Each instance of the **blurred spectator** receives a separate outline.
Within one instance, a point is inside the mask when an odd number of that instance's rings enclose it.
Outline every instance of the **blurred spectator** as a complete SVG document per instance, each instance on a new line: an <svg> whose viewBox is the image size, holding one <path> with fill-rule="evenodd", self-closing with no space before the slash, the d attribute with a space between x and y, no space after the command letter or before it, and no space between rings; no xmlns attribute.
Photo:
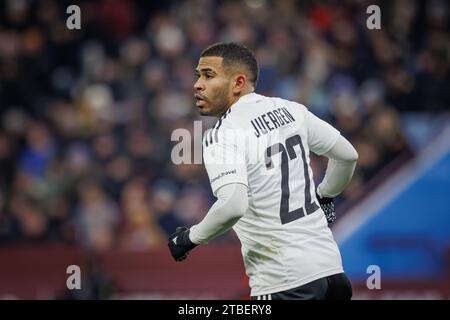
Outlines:
<svg viewBox="0 0 450 320"><path fill-rule="evenodd" d="M95 251L102 251L112 248L115 244L115 236L119 221L119 214L117 205L109 198L95 181L87 181L80 184L78 192L79 196L79 204L76 210L75 224L76 230L76 236L79 242L86 248Z"/></svg>
<svg viewBox="0 0 450 320"><path fill-rule="evenodd" d="M154 211L159 224L167 236L174 232L175 229L184 223L175 213L174 211L178 196L179 192L174 182L166 180L159 180L154 183L151 194L151 206Z"/></svg>
<svg viewBox="0 0 450 320"><path fill-rule="evenodd" d="M54 155L55 150L47 128L42 123L30 121L27 125L26 146L23 151L19 161L19 170L32 177L43 178Z"/></svg>
<svg viewBox="0 0 450 320"><path fill-rule="evenodd" d="M150 206L146 184L144 179L140 178L134 178L128 182L123 191L122 196L122 201L121 205L124 211L124 220L120 242L123 247L130 250L140 250L149 249L156 246L160 246L164 244L166 239L164 232L162 231Z"/></svg>

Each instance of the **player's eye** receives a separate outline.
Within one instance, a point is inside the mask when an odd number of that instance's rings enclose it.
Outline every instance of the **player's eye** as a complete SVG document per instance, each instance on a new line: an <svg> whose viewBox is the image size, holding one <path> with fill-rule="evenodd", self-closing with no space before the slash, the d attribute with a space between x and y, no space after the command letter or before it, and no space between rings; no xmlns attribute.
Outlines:
<svg viewBox="0 0 450 320"><path fill-rule="evenodd" d="M205 74L205 78L208 79L210 79L214 77L210 74Z"/></svg>

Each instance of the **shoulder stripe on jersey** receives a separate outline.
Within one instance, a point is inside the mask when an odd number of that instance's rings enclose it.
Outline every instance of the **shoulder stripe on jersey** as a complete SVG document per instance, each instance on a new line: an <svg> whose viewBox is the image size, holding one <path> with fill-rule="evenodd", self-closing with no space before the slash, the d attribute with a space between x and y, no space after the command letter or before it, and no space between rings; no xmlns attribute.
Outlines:
<svg viewBox="0 0 450 320"><path fill-rule="evenodd" d="M204 135L206 136L205 141L205 145L208 146L214 144L212 143L217 143L219 142L219 138L218 133L219 135L219 129L227 115L231 112L231 108L224 113L224 114L217 122L212 129L208 129L210 130Z"/></svg>
<svg viewBox="0 0 450 320"><path fill-rule="evenodd" d="M212 143L211 137L212 129L209 129L207 133L206 139L207 141L207 145L209 141L210 146Z"/></svg>
<svg viewBox="0 0 450 320"><path fill-rule="evenodd" d="M219 129L222 123L222 119L221 117L217 123L216 123L214 127L215 129Z"/></svg>
<svg viewBox="0 0 450 320"><path fill-rule="evenodd" d="M231 112L231 108L229 108L222 117L224 119L225 119L227 115Z"/></svg>
<svg viewBox="0 0 450 320"><path fill-rule="evenodd" d="M214 140L217 144L218 140L218 130L220 127L222 123L222 119L221 117L214 127Z"/></svg>
<svg viewBox="0 0 450 320"><path fill-rule="evenodd" d="M208 147L208 141L207 136L208 132L207 130L204 134L203 139L203 141L205 145L205 147Z"/></svg>
<svg viewBox="0 0 450 320"><path fill-rule="evenodd" d="M214 136L214 140L217 144L219 142L218 138L218 134L219 132L218 128L216 128L214 134L215 132Z"/></svg>

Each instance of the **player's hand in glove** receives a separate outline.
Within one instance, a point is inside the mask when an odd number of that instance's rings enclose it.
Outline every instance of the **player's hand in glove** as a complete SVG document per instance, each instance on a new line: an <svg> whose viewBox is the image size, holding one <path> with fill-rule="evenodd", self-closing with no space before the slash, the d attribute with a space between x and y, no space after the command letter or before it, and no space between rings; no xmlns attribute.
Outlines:
<svg viewBox="0 0 450 320"><path fill-rule="evenodd" d="M168 246L172 256L177 261L183 261L187 256L190 250L197 246L197 244L192 243L189 237L190 228L185 227L178 227L174 233L169 236Z"/></svg>
<svg viewBox="0 0 450 320"><path fill-rule="evenodd" d="M320 205L325 214L328 223L330 223L336 220L335 207L333 198L321 197L316 193L317 198Z"/></svg>

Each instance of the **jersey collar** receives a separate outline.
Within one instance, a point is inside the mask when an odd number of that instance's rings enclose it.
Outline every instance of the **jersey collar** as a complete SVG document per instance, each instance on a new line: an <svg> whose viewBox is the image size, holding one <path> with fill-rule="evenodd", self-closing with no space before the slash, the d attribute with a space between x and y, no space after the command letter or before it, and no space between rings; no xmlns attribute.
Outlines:
<svg viewBox="0 0 450 320"><path fill-rule="evenodd" d="M259 95L254 92L252 92L240 97L234 104L229 107L232 108L240 104L244 104L249 102L255 99Z"/></svg>

